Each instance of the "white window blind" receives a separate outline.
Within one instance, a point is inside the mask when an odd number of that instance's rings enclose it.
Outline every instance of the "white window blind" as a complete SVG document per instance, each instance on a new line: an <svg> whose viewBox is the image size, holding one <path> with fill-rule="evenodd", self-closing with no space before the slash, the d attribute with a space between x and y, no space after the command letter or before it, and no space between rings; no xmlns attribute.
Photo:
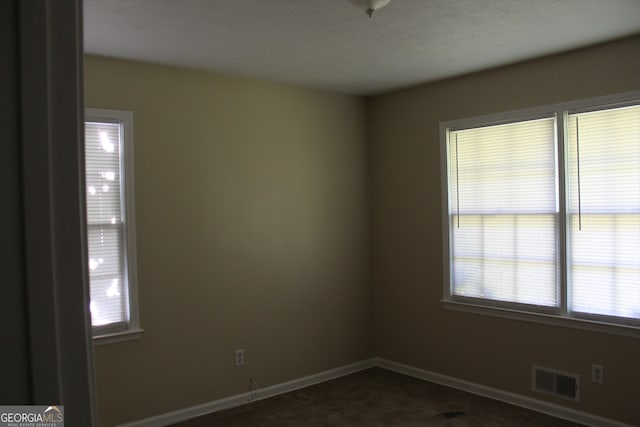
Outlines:
<svg viewBox="0 0 640 427"><path fill-rule="evenodd" d="M90 286L92 325L97 326L126 322L128 318L126 303L124 248L124 232L123 209L121 194L121 144L121 125L117 123L85 122L85 157L86 179L87 226L88 237Z"/></svg>
<svg viewBox="0 0 640 427"><path fill-rule="evenodd" d="M570 307L573 312L640 319L640 105L576 114L569 114L567 126L568 200Z"/></svg>
<svg viewBox="0 0 640 427"><path fill-rule="evenodd" d="M87 108L85 119L85 165L86 207L90 294L90 309L94 334L102 342L117 340L116 335L138 336L140 332L137 305L135 249L135 224L133 208L133 127L133 113L125 111Z"/></svg>
<svg viewBox="0 0 640 427"><path fill-rule="evenodd" d="M449 230L451 249L450 257L451 293L456 296L550 307L558 305L558 254L557 231L558 218L555 119L551 117L540 119L469 129L448 131Z"/></svg>

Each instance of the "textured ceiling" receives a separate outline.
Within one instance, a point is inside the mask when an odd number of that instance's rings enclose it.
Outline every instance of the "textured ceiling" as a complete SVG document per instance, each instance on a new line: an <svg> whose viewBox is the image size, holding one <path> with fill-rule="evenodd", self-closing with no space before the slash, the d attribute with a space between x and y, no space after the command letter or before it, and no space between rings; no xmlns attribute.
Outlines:
<svg viewBox="0 0 640 427"><path fill-rule="evenodd" d="M394 0L370 19L346 0L84 0L85 49L88 53L203 69L286 82L352 94L373 94L559 52L640 33L640 0Z"/></svg>

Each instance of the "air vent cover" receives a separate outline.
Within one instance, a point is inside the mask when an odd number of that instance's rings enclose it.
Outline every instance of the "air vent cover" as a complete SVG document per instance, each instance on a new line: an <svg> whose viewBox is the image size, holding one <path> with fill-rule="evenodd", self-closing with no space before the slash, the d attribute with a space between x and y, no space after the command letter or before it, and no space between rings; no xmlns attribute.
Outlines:
<svg viewBox="0 0 640 427"><path fill-rule="evenodd" d="M560 397L574 401L579 401L579 389L580 379L579 375L560 371L534 365L532 371L532 390Z"/></svg>

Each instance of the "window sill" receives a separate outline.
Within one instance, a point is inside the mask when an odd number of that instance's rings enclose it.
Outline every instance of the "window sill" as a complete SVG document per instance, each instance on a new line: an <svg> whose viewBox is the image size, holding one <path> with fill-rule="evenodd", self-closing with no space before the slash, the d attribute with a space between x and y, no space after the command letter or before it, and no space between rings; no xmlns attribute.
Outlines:
<svg viewBox="0 0 640 427"><path fill-rule="evenodd" d="M606 323L586 319L563 317L556 315L526 312L507 308L490 307L486 306L444 299L441 302L444 308L449 310L484 315L503 318L544 324L584 330L628 337L640 338L640 328L632 326Z"/></svg>
<svg viewBox="0 0 640 427"><path fill-rule="evenodd" d="M100 335L93 336L93 342L94 346L113 343L133 340L140 339L144 330L140 328L135 328L120 332L109 333Z"/></svg>

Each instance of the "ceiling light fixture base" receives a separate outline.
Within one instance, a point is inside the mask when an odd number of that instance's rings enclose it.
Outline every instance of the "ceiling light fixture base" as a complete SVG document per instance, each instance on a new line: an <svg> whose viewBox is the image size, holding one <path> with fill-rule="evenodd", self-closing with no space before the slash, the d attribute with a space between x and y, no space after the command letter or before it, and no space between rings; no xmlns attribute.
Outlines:
<svg viewBox="0 0 640 427"><path fill-rule="evenodd" d="M374 12L384 7L389 4L390 0L347 0L352 4L357 7L361 9L371 18Z"/></svg>

